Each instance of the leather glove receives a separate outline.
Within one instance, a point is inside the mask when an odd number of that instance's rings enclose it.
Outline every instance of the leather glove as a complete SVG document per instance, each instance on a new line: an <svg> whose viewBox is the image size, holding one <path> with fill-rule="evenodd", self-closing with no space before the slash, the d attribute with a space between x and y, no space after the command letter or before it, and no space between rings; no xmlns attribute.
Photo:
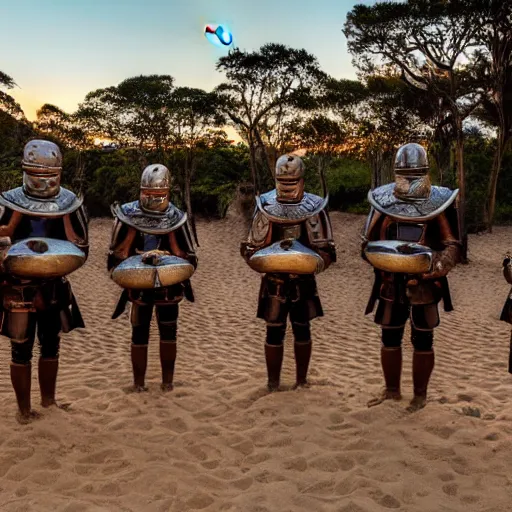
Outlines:
<svg viewBox="0 0 512 512"><path fill-rule="evenodd" d="M451 245L442 251L437 251L433 252L432 265L430 272L422 274L422 279L438 279L447 275L450 271L456 265L458 253L458 249L456 245Z"/></svg>

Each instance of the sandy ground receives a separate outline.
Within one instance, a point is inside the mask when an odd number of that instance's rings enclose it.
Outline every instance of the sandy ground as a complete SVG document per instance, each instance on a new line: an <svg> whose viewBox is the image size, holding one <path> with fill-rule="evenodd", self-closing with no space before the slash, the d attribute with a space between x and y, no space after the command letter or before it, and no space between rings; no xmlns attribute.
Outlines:
<svg viewBox="0 0 512 512"><path fill-rule="evenodd" d="M497 228L493 235L469 237L471 263L452 272L451 285L456 312L444 315L436 333L437 359L427 408L411 416L404 411L411 394L411 347L407 341L404 359L404 401L368 409L365 402L380 390L379 329L363 313L372 282L372 271L359 257L359 232L364 218L336 213L332 217L340 260L318 279L326 316L313 323L314 345L310 389L293 391L294 373L290 332L287 337L282 393L266 394L263 349L264 323L255 317L259 277L247 267L237 252L244 226L231 220L199 223L200 265L193 279L197 303L184 303L181 309L175 391L164 395L160 390L156 326L152 333L148 374L150 393L135 395L122 392L131 380L128 315L109 320L120 289L110 282L104 266L111 222L99 219L91 223L92 252L88 264L71 278L88 328L64 336L58 392L60 400L72 402L71 411L46 410L42 419L24 427L14 422L15 402L8 375L9 347L6 339L0 345L0 511L156 511L307 512L448 511L510 511L512 498L512 377L507 373L509 326L497 320L509 288L501 274L502 254L512 247L512 228ZM38 405L39 393L34 374L33 401Z"/></svg>

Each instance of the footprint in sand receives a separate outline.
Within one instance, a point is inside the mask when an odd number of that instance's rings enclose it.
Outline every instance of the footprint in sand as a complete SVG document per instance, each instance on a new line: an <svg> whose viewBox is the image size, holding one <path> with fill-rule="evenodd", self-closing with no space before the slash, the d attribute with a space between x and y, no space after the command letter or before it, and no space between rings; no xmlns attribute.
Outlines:
<svg viewBox="0 0 512 512"><path fill-rule="evenodd" d="M319 457L313 460L308 464L312 467L321 471L335 473L341 471L348 471L355 466L355 462L351 459L343 455L339 455L335 456L329 456Z"/></svg>
<svg viewBox="0 0 512 512"><path fill-rule="evenodd" d="M454 483L449 483L451 484L447 484L442 487L443 492L449 496L456 496L458 492L458 485Z"/></svg>
<svg viewBox="0 0 512 512"><path fill-rule="evenodd" d="M77 462L84 464L102 464L108 461L115 460L123 457L124 454L122 450L117 450L107 449L92 454L82 458Z"/></svg>
<svg viewBox="0 0 512 512"><path fill-rule="evenodd" d="M302 472L306 470L308 466L307 458L303 457L296 457L286 461L283 463L283 467L288 470L290 470Z"/></svg>

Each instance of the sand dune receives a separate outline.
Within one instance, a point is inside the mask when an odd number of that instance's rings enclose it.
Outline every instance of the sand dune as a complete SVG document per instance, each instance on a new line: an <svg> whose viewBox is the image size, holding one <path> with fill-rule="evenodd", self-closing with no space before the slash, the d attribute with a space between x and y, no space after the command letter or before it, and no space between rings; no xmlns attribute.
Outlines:
<svg viewBox="0 0 512 512"><path fill-rule="evenodd" d="M359 233L363 217L332 213L339 261L318 279L326 316L313 323L314 343L310 389L292 391L294 368L289 332L283 372L284 391L270 395L265 392L266 375L263 355L264 323L255 317L259 277L240 259L238 247L245 228L233 219L199 224L200 266L193 280L197 303L184 303L181 309L175 392L161 393L156 328L152 332L148 373L149 393L137 395L122 392L132 379L129 357L130 329L127 313L116 321L109 320L120 290L109 280L104 266L111 221L95 220L91 224L92 253L87 265L71 278L88 327L63 337L58 393L60 400L72 402L71 411L44 411L42 419L23 428L14 421L15 403L8 375L9 345L5 338L0 346L0 511L156 511L295 512L460 511L503 512L512 509L512 377L507 372L509 327L497 319L509 288L502 277L500 267L504 252L512 247L512 228L497 228L493 235L470 237L470 265L457 268L450 279L456 312L444 314L436 334L437 359L427 408L411 416L404 411L412 392L410 343L405 344L404 369L404 401L367 409L366 400L380 389L382 381L379 364L379 329L363 313L372 282L372 271L359 257ZM34 374L34 404L40 400Z"/></svg>

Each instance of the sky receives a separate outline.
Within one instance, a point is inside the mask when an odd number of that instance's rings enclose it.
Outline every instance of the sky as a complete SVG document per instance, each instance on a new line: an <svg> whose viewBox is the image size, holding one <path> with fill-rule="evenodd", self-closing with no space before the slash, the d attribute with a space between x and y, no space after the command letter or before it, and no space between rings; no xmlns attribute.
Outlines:
<svg viewBox="0 0 512 512"><path fill-rule="evenodd" d="M9 92L21 105L28 119L35 120L36 110L46 102L72 113L88 92L117 84L128 77L150 74L171 74L177 86L189 86L210 90L223 81L223 75L214 69L217 59L228 52L226 48L217 48L207 41L203 33L205 24L226 24L234 35L234 46L251 51L270 41L305 49L317 57L323 70L337 78L355 78L342 29L347 12L357 3L371 4L371 0L221 0L0 0L0 70L13 77L18 86Z"/></svg>

